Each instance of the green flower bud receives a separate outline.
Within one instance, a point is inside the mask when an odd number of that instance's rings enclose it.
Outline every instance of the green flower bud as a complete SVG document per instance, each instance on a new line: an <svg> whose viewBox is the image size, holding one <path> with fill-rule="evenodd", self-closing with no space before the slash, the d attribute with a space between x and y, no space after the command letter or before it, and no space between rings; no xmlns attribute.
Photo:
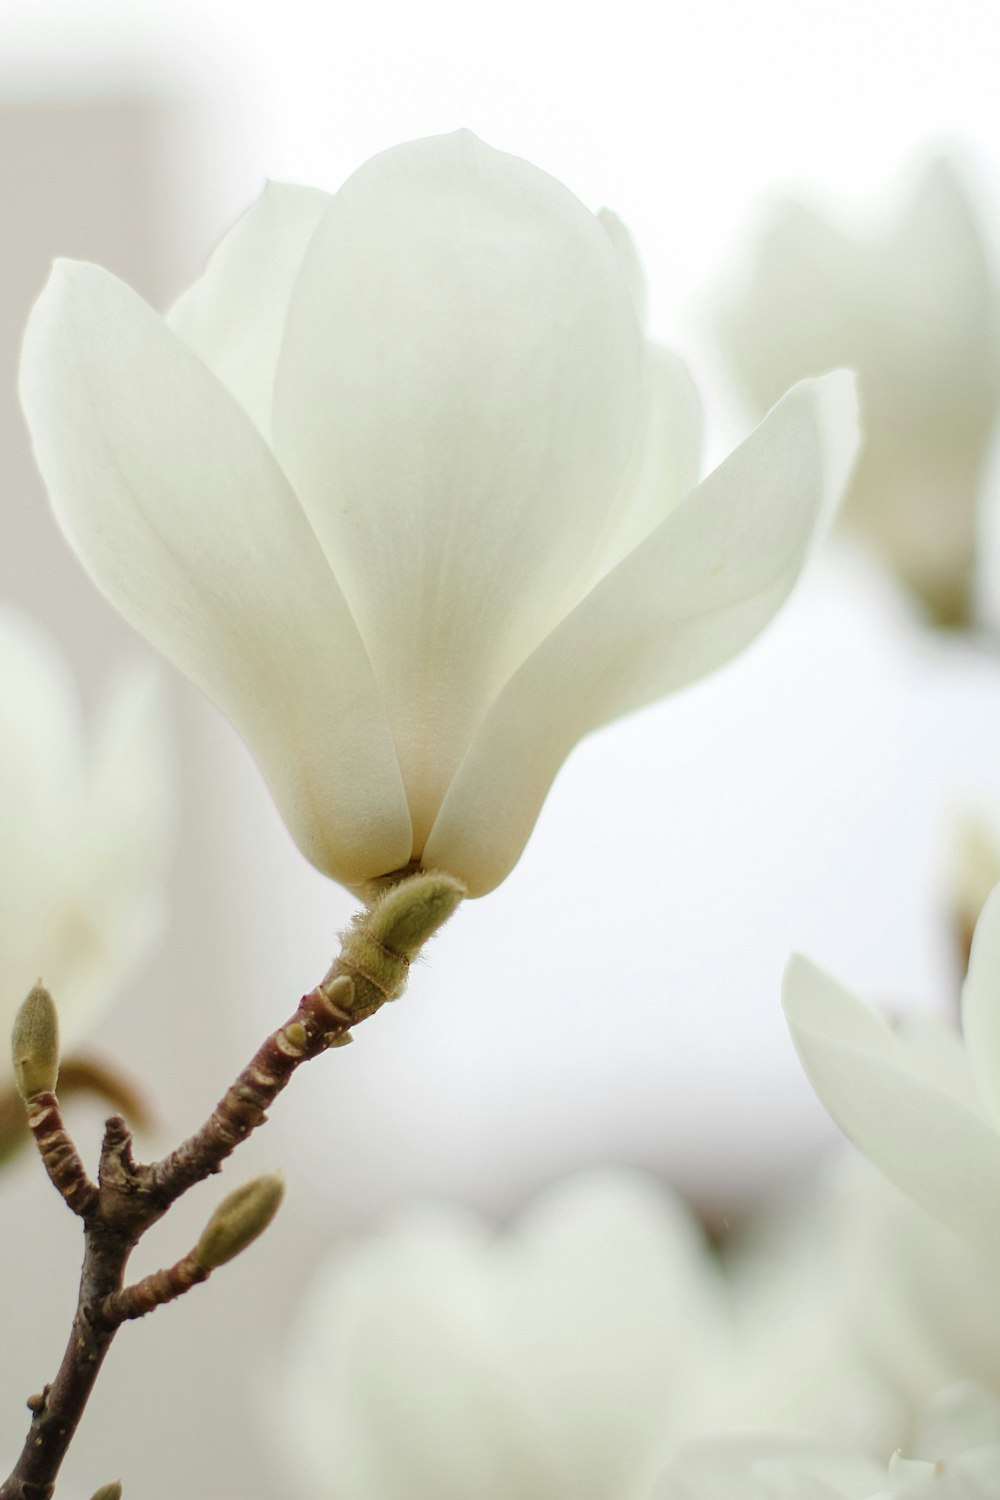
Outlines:
<svg viewBox="0 0 1000 1500"><path fill-rule="evenodd" d="M55 1091L59 1069L59 1036L58 1017L54 1001L46 988L39 982L33 988L17 1012L12 1033L12 1061L18 1089L25 1101L37 1093Z"/></svg>
<svg viewBox="0 0 1000 1500"><path fill-rule="evenodd" d="M408 875L383 891L368 910L358 914L342 937L342 951L333 971L342 966L354 980L354 994L349 1006L345 1001L337 1002L357 1020L375 1011L383 1002L398 997L405 988L411 959L454 911L467 892L463 884L450 875L431 871ZM327 994L332 997L332 987L327 985Z"/></svg>
<svg viewBox="0 0 1000 1500"><path fill-rule="evenodd" d="M284 1182L280 1174L267 1174L243 1185L227 1196L215 1211L203 1232L193 1255L198 1264L206 1270L211 1271L239 1255L265 1230L275 1216L284 1195Z"/></svg>
<svg viewBox="0 0 1000 1500"><path fill-rule="evenodd" d="M366 925L373 938L392 952L408 959L416 955L423 945L454 912L467 892L462 883L446 873L426 872L408 877L382 895L371 909Z"/></svg>

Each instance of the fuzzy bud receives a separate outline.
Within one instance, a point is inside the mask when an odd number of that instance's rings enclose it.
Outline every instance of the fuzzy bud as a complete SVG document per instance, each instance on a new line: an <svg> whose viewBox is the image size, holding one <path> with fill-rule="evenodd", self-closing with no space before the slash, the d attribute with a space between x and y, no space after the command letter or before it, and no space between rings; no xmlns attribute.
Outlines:
<svg viewBox="0 0 1000 1500"><path fill-rule="evenodd" d="M426 872L408 877L382 895L372 908L367 921L368 929L375 940L394 953L406 959L412 958L454 912L466 893L465 885L446 873Z"/></svg>
<svg viewBox="0 0 1000 1500"><path fill-rule="evenodd" d="M210 1271L226 1263L241 1253L266 1229L276 1214L284 1194L284 1180L279 1174L267 1174L243 1185L227 1196L215 1211L203 1232L193 1254L194 1258L203 1269Z"/></svg>
<svg viewBox="0 0 1000 1500"><path fill-rule="evenodd" d="M40 982L33 987L17 1012L12 1033L12 1062L18 1090L26 1101L36 1094L55 1091L59 1070L59 1034L58 1017L54 1001L46 988Z"/></svg>
<svg viewBox="0 0 1000 1500"><path fill-rule="evenodd" d="M396 884L384 889L367 910L357 916L342 937L342 950L332 973L342 968L354 980L354 991L349 1004L344 1000L335 1002L356 1021L372 1013L385 1001L397 998L405 989L411 959L455 910L467 892L462 883L446 873L422 872L406 875ZM329 980L326 986L327 995L334 998Z"/></svg>
<svg viewBox="0 0 1000 1500"><path fill-rule="evenodd" d="M121 1500L122 1492L122 1486L120 1482L116 1481L103 1486L93 1495L92 1500Z"/></svg>

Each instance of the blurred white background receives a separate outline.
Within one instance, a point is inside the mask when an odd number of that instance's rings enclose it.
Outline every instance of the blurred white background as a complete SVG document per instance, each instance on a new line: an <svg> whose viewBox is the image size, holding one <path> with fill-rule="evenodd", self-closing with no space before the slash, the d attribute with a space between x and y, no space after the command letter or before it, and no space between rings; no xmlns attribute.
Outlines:
<svg viewBox="0 0 1000 1500"><path fill-rule="evenodd" d="M923 638L875 564L831 549L765 640L720 676L583 744L561 775L524 860L501 890L459 915L399 1004L297 1083L249 1157L289 1173L285 1221L214 1289L124 1335L71 1461L83 1492L123 1469L148 1500L186 1489L256 1499L277 1490L252 1439L234 1440L247 1394L237 1373L268 1357L300 1277L331 1236L412 1194L448 1193L506 1213L533 1187L575 1166L604 1160L645 1164L676 1180L716 1215L734 1214L781 1171L807 1163L833 1132L799 1072L779 1014L780 974L789 950L799 947L866 992L950 1006L955 984L944 894L948 816L962 801L1000 801L1000 663L982 649ZM650 278L652 333L690 358L705 397L713 462L749 427L712 343L712 307L738 276L763 199L789 187L862 223L887 217L930 150L959 150L992 234L1000 195L995 79L997 16L992 3L721 3L580 7L544 3L333 6L6 0L0 14L0 180L4 185L0 306L1 588L62 635L91 699L109 663L146 653L79 574L47 512L13 400L17 337L54 253L101 260L163 307L194 275L217 236L271 175L333 188L368 155L399 140L463 126L560 176L589 206L613 206L632 227ZM279 823L245 751L212 708L176 681L184 792L173 930L150 976L123 999L97 1039L149 1085L168 1143L197 1123L260 1037L320 975L351 901L304 865ZM4 1177L0 1346L20 1353L0 1374L0 1437L6 1451L23 1424L18 1402L50 1372L65 1333L77 1250L73 1227L28 1159ZM158 1400L176 1409L184 1467L151 1461L144 1440ZM183 1223L155 1239L165 1257L187 1247ZM188 1212L191 1227L204 1219L210 1189Z"/></svg>

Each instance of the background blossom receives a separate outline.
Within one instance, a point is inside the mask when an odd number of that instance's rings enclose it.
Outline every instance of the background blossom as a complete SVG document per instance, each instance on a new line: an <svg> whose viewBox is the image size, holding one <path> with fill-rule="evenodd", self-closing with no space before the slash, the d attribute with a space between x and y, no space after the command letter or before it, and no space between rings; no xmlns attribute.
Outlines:
<svg viewBox="0 0 1000 1500"><path fill-rule="evenodd" d="M909 1017L895 1028L807 960L793 957L785 973L785 1010L802 1063L820 1098L852 1140L887 1176L931 1213L991 1256L1000 1250L1000 1093L1000 886L988 898L977 923L962 998L962 1035L931 1017Z"/></svg>
<svg viewBox="0 0 1000 1500"><path fill-rule="evenodd" d="M6 606L0 610L0 790L3 836L0 846L0 1021L8 1035L15 1011L35 981L41 976L58 1001L64 1045L72 1046L149 953L165 922L164 884L172 837L174 794L169 739L159 687L147 670L123 674L110 688L90 734L85 729L77 688L56 643L24 616ZM0 1084L13 1080L7 1046L0 1053Z"/></svg>
<svg viewBox="0 0 1000 1500"><path fill-rule="evenodd" d="M896 1452L884 1467L859 1454L830 1444L761 1433L707 1442L681 1455L656 1488L655 1500L991 1500L1000 1482L1000 1405L970 1383L936 1393L923 1410L911 1457Z"/></svg>
<svg viewBox="0 0 1000 1500"><path fill-rule="evenodd" d="M985 231L958 163L945 156L927 164L902 213L881 231L855 235L795 198L773 205L746 288L732 300L722 322L725 347L757 412L763 412L792 381L844 364L858 371L865 415L865 447L848 491L844 515L871 541L939 624L961 624L969 618L986 462L1000 398L1000 312L996 272L989 259Z"/></svg>

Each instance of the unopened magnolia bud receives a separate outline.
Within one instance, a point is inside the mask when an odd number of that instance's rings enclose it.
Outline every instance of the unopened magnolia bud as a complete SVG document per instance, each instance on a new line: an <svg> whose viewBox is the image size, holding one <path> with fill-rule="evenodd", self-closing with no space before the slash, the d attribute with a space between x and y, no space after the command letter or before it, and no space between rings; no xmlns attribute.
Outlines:
<svg viewBox="0 0 1000 1500"><path fill-rule="evenodd" d="M276 1214L284 1195L284 1183L280 1174L269 1174L258 1178L235 1190L219 1205L203 1232L194 1253L194 1259L209 1272L239 1255L266 1229Z"/></svg>
<svg viewBox="0 0 1000 1500"><path fill-rule="evenodd" d="M370 912L367 925L372 936L392 952L408 959L413 957L425 943L454 912L466 893L465 885L446 873L428 872L408 877L380 897Z"/></svg>
<svg viewBox="0 0 1000 1500"><path fill-rule="evenodd" d="M117 1481L103 1486L93 1495L92 1500L121 1500L122 1492L122 1487L121 1483Z"/></svg>
<svg viewBox="0 0 1000 1500"><path fill-rule="evenodd" d="M33 988L17 1012L12 1033L12 1060L18 1090L26 1100L39 1093L55 1091L59 1069L59 1031L56 1007L47 989L39 982Z"/></svg>
<svg viewBox="0 0 1000 1500"><path fill-rule="evenodd" d="M387 1001L397 998L406 987L410 962L423 945L452 914L467 893L463 883L442 872L420 872L402 877L397 884L386 887L367 910L358 914L342 936L341 952L324 987L324 994L355 1022L371 1014ZM349 975L354 986L350 999L335 999L333 985Z"/></svg>

